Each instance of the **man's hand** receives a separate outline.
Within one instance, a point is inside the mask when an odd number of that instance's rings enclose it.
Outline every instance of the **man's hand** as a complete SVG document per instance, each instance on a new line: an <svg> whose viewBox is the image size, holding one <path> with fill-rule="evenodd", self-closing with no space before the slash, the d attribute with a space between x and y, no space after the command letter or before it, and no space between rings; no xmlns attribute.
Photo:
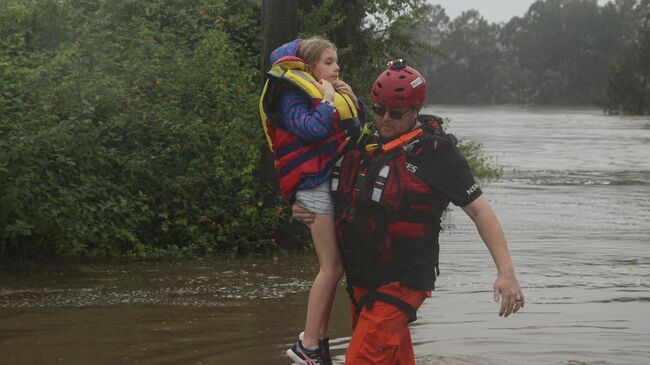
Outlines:
<svg viewBox="0 0 650 365"><path fill-rule="evenodd" d="M507 317L511 314L517 312L524 307L525 301L523 292L519 285L518 281L514 275L511 276L499 275L498 276L494 284L494 298L495 302L501 301L501 305L499 313L499 316Z"/></svg>
<svg viewBox="0 0 650 365"><path fill-rule="evenodd" d="M294 203L292 207L292 217L298 221L307 225L311 225L314 221L315 217L315 214L307 210L296 203Z"/></svg>

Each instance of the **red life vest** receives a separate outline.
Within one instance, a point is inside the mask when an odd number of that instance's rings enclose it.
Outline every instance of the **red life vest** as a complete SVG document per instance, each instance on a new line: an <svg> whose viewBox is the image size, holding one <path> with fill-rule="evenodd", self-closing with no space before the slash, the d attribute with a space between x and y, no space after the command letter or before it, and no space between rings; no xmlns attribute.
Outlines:
<svg viewBox="0 0 650 365"><path fill-rule="evenodd" d="M398 282L403 286L416 290L433 290L438 269L440 219L449 202L445 197L436 192L409 168L408 159L421 153L435 153L439 140L452 138L444 133L434 118L433 124L421 119L423 133L414 133L412 141L403 139L402 143L393 144L394 149L379 147L368 152L363 148L349 150L336 164L332 179L336 210L336 231L342 254L349 285L373 290L386 283Z"/></svg>
<svg viewBox="0 0 650 365"><path fill-rule="evenodd" d="M334 134L323 141L316 143L304 141L294 134L280 126L278 122L281 117L276 110L280 97L287 87L294 87L308 95L316 106L322 101L322 94L318 88L313 85L314 77L304 70L305 64L300 58L289 56L282 58L275 63L268 75L268 79L261 96L259 105L260 115L269 146L275 157L275 166L280 178L280 188L285 198L290 202L294 201L296 190L304 176L320 174L324 168L344 148L347 135L346 131L354 122L358 118L357 111L352 101L347 95L337 92L334 99L334 106L336 110L333 116Z"/></svg>

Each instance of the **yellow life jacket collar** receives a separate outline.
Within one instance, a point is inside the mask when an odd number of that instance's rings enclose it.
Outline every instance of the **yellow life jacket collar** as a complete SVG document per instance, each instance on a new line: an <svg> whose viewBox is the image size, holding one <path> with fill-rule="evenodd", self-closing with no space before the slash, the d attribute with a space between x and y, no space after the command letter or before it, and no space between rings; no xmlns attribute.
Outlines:
<svg viewBox="0 0 650 365"><path fill-rule="evenodd" d="M300 58L294 57L284 57L274 64L269 72L269 75L279 78L285 79L309 95L313 99L321 100L323 95L319 88L314 84L318 82L310 73L305 71L305 63ZM351 98L344 93L336 92L333 102L335 107L339 114L340 120L357 119L358 113Z"/></svg>

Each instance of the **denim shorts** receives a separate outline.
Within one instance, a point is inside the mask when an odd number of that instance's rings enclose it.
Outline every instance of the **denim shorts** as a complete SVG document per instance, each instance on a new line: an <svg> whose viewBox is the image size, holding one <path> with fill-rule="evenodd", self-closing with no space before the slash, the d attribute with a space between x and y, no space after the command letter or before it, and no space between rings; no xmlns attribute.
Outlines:
<svg viewBox="0 0 650 365"><path fill-rule="evenodd" d="M325 182L311 189L297 191L296 196L296 200L297 204L315 214L323 214L334 215L334 205L330 190L332 180L328 179Z"/></svg>

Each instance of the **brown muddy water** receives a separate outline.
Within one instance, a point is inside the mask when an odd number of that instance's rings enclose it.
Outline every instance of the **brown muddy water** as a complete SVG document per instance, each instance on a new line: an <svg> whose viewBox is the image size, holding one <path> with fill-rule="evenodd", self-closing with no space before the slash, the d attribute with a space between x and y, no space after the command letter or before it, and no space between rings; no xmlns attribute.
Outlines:
<svg viewBox="0 0 650 365"><path fill-rule="evenodd" d="M418 364L463 365L521 364L617 365L650 364L650 118L606 117L594 110L440 107L428 110L452 119L448 130L462 139L481 141L487 151L504 169L504 179L482 186L504 226L527 301L524 311L506 319L497 317L498 306L491 301L491 286L496 273L490 258L468 218L457 208L449 210L444 222L446 229L441 235L441 272L434 296L425 303L412 327ZM72 265L36 268L30 273L0 272L0 365L62 364L224 364L292 364L283 354L302 328L308 288L317 268L313 253L231 258L167 264L97 265ZM350 332L348 306L342 286L338 294L331 325L332 345L336 363L342 364Z"/></svg>

